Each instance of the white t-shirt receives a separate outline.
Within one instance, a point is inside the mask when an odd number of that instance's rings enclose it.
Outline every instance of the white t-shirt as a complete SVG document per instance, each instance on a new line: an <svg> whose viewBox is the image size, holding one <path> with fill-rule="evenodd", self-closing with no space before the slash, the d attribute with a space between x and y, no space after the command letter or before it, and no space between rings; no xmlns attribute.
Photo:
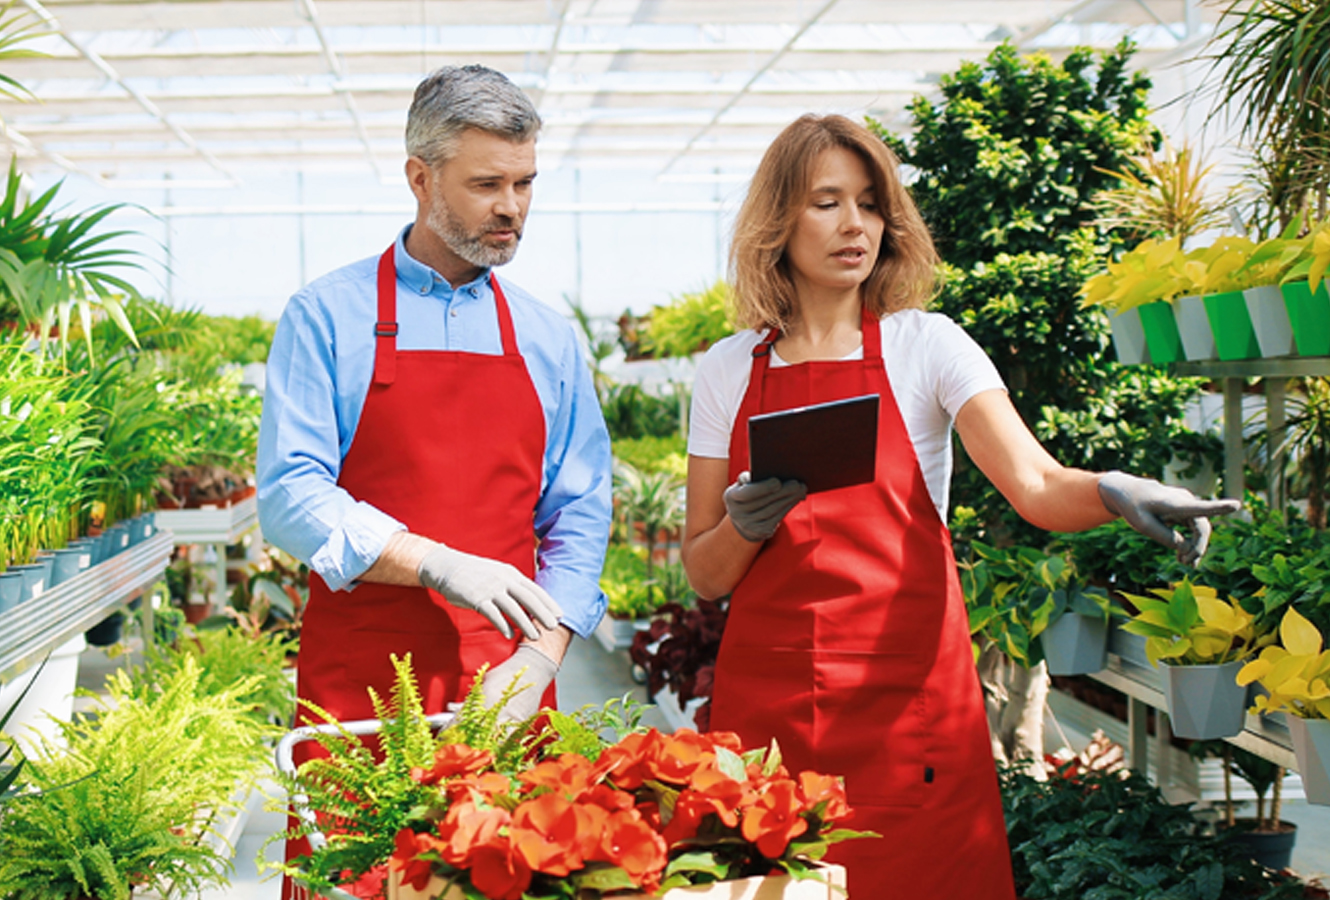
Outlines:
<svg viewBox="0 0 1330 900"><path fill-rule="evenodd" d="M945 523L952 463L950 432L955 415L974 395L987 390L1006 390L997 370L979 345L947 316L909 308L887 316L881 322L881 343L886 372L934 504ZM752 366L751 352L763 333L748 329L714 344L699 361L693 389L688 452L697 457L728 459L730 435L749 382ZM769 364L774 368L789 365L773 350ZM844 359L863 359L862 346Z"/></svg>

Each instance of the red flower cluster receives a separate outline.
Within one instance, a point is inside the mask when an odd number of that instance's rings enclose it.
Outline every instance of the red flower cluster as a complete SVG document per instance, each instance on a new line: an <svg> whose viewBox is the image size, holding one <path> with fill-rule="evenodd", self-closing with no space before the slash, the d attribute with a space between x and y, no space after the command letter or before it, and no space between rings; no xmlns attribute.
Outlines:
<svg viewBox="0 0 1330 900"><path fill-rule="evenodd" d="M486 769L494 761L487 755L460 746L441 747L432 769L413 771L414 780L439 786L447 810L431 831L401 830L389 865L416 889L423 889L433 875L453 876L464 871L475 888L493 900L519 900L539 874L559 879L587 869L617 867L636 886L651 892L658 887L672 849L685 848L700 837L740 836L766 859L780 859L795 838L850 814L843 787L838 779L806 771L793 780L782 766L745 765L737 736L727 733L702 735L686 730L667 736L653 730L630 736L603 751L597 762L571 753L537 763L513 779Z"/></svg>

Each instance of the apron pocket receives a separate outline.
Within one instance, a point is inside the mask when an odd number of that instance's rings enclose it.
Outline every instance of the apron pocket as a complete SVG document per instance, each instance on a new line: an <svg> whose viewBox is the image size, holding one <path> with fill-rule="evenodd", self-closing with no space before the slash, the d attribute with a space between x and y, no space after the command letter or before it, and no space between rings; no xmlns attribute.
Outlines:
<svg viewBox="0 0 1330 900"><path fill-rule="evenodd" d="M874 806L917 808L924 803L930 778L928 710L927 693L918 686L918 679L908 658L879 654L850 653L815 650L814 727L817 769L823 773L844 776L851 807L857 803Z"/></svg>

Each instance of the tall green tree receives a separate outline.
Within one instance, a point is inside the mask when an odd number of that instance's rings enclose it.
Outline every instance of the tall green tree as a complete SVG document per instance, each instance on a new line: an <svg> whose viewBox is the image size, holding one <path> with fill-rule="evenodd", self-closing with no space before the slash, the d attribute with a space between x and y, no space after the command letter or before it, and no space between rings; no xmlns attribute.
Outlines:
<svg viewBox="0 0 1330 900"><path fill-rule="evenodd" d="M967 63L940 82L941 99L916 98L910 106L913 127L907 141L877 130L916 177L910 187L944 260L944 284L934 307L960 323L989 354L1008 386L1015 406L1046 447L1064 464L1096 468L1120 468L1158 477L1170 456L1170 439L1182 430L1181 410L1199 388L1198 381L1171 379L1159 368L1117 365L1110 349L1107 320L1099 310L1082 308L1079 289L1121 241L1120 233L1096 224L1096 195L1120 184L1115 172L1136 172L1136 157L1161 140L1147 116L1148 77L1128 69L1133 49L1126 41L1105 55L1077 48L1059 63L1042 54L1022 55L1010 43L997 47L983 63ZM982 535L990 541L1043 544L1043 534L1022 522L963 454L958 452L952 504L976 511L958 537Z"/></svg>

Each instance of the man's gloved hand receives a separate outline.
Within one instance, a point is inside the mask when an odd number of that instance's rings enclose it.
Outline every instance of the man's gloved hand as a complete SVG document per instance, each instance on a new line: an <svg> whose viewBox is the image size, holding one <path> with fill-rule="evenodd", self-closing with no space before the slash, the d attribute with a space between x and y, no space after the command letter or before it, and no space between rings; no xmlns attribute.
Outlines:
<svg viewBox="0 0 1330 900"><path fill-rule="evenodd" d="M512 638L512 629L505 617L512 620L529 640L537 640L540 634L531 621L531 615L547 630L557 627L561 610L557 603L540 587L509 564L455 550L440 543L422 559L417 571L421 584L438 592L453 606L478 612L487 619L506 637Z"/></svg>
<svg viewBox="0 0 1330 900"><path fill-rule="evenodd" d="M500 721L525 721L538 712L543 694L556 675L559 665L530 643L521 643L510 658L488 670L482 683L482 691L487 707L493 707L516 678L520 691L512 697L500 713Z"/></svg>
<svg viewBox="0 0 1330 900"><path fill-rule="evenodd" d="M739 475L738 480L724 491L724 500L727 512L736 531L746 540L753 542L764 541L772 536L787 513L808 495L806 487L802 482L792 480L783 482L775 477L752 484L750 473L744 472Z"/></svg>
<svg viewBox="0 0 1330 900"><path fill-rule="evenodd" d="M1125 519L1134 529L1160 543L1176 550L1179 561L1188 565L1196 565L1206 549L1212 528L1207 517L1234 513L1242 507L1237 499L1212 501L1202 500L1183 488L1167 486L1153 480L1129 475L1119 471L1112 471L1103 475L1098 485L1100 498L1107 509ZM1186 533L1180 534L1174 530L1173 525L1183 526Z"/></svg>

